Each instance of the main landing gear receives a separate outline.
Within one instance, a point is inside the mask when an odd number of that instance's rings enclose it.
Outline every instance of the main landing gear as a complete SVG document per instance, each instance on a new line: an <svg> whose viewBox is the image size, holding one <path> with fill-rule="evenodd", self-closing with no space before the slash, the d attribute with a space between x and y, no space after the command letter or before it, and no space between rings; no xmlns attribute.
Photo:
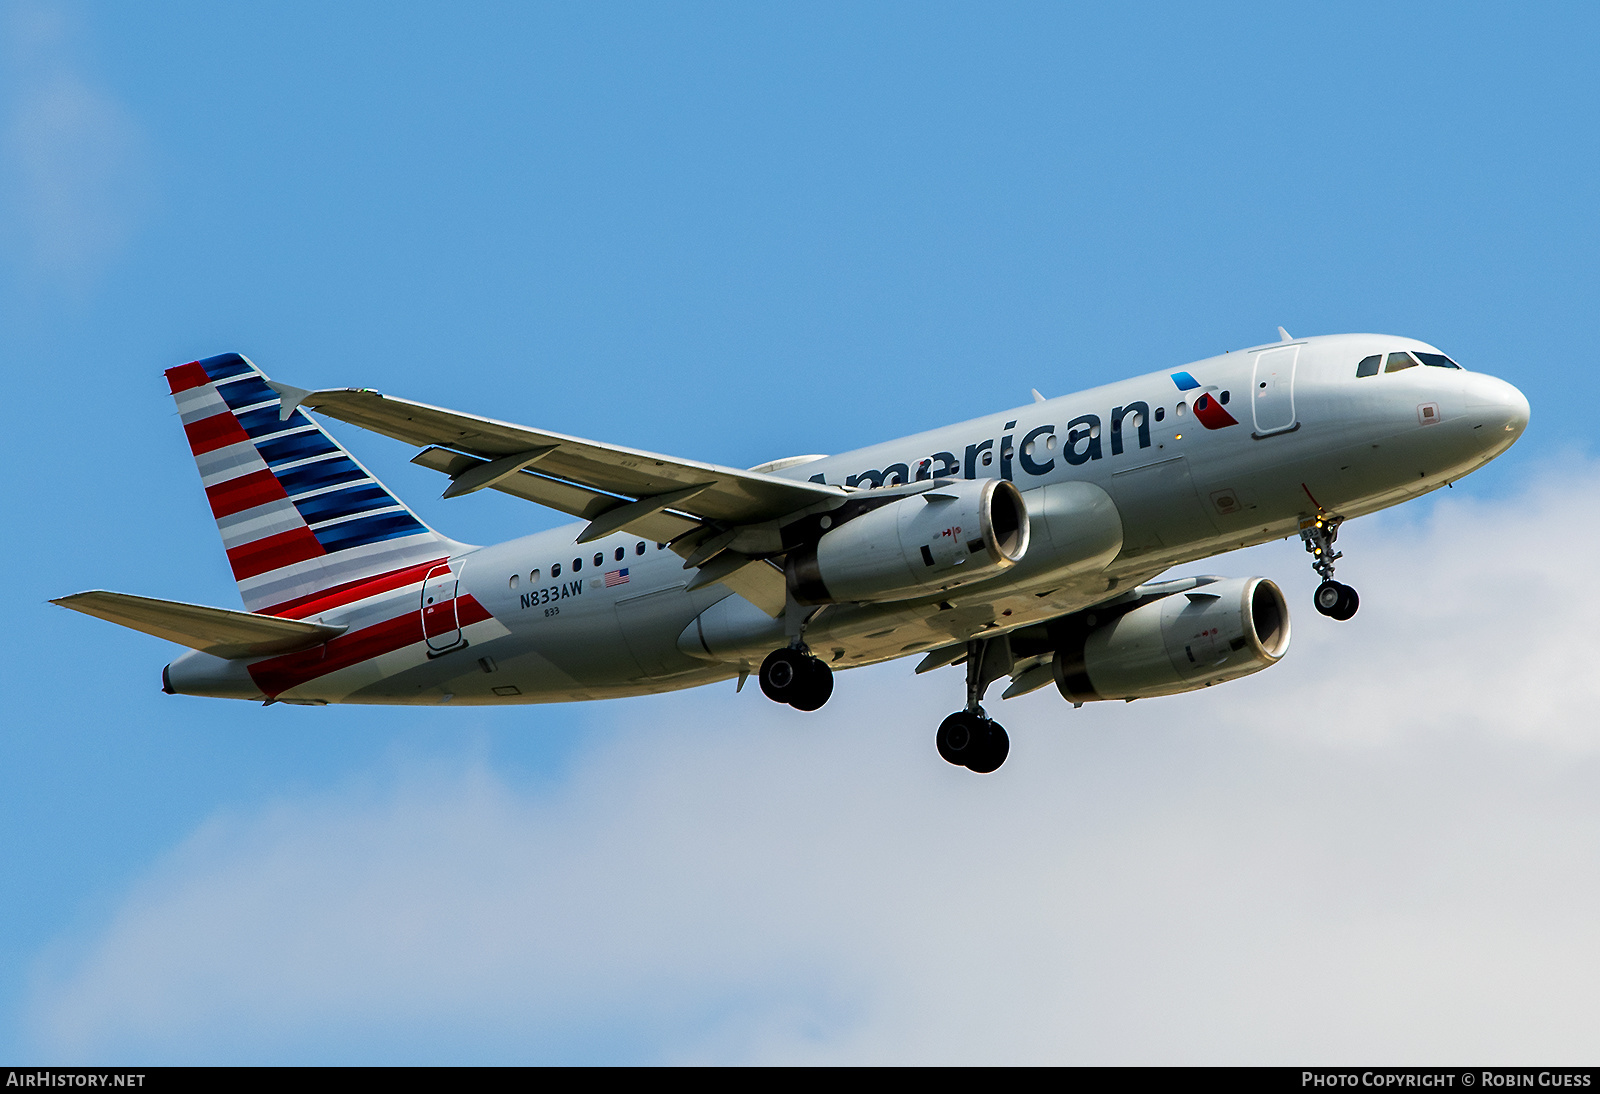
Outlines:
<svg viewBox="0 0 1600 1094"><path fill-rule="evenodd" d="M764 694L773 701L790 705L801 711L816 711L827 702L833 691L833 672L827 664L804 649L791 647L775 650L765 658L759 671L759 684Z"/></svg>
<svg viewBox="0 0 1600 1094"><path fill-rule="evenodd" d="M1301 529L1300 534L1307 551L1313 555L1313 568L1323 580L1314 593L1314 605L1319 613L1340 621L1348 620L1357 612L1360 597L1352 587L1333 580L1335 561L1342 557L1342 553L1333 551L1333 545L1343 518L1319 515L1311 524Z"/></svg>
<svg viewBox="0 0 1600 1094"><path fill-rule="evenodd" d="M1003 764L1009 753L1009 737L1002 726L988 718L981 707L974 711L963 711L952 714L941 723L936 736L936 746L941 757L953 765L964 766L977 773L991 773Z"/></svg>
<svg viewBox="0 0 1600 1094"><path fill-rule="evenodd" d="M981 699L989 684L1012 671L1012 660L1008 639L969 640L967 660L967 706L965 710L952 714L941 723L936 736L936 747L941 757L953 765L964 766L977 773L991 773L1003 764L1009 753L1009 737L1002 726L988 717L981 705Z"/></svg>

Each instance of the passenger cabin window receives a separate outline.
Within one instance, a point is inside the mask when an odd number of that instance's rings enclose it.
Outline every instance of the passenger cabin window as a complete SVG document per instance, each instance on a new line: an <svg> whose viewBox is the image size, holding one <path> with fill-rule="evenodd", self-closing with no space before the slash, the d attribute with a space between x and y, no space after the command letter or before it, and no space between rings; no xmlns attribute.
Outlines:
<svg viewBox="0 0 1600 1094"><path fill-rule="evenodd" d="M1415 352L1415 356L1428 366L1461 369L1458 364L1448 357L1442 354L1421 352Z"/></svg>
<svg viewBox="0 0 1600 1094"><path fill-rule="evenodd" d="M1385 370L1386 374L1417 366L1418 362L1407 353L1403 352L1389 353Z"/></svg>
<svg viewBox="0 0 1600 1094"><path fill-rule="evenodd" d="M599 567L603 565L604 559L603 553L597 552L593 557L593 565Z"/></svg>
<svg viewBox="0 0 1600 1094"><path fill-rule="evenodd" d="M571 568L574 573L581 571L582 565L582 558L576 558L572 561Z"/></svg>
<svg viewBox="0 0 1600 1094"><path fill-rule="evenodd" d="M1366 377L1375 375L1379 372L1382 361L1382 355L1373 355L1365 358L1359 362L1356 374L1357 377Z"/></svg>
<svg viewBox="0 0 1600 1094"><path fill-rule="evenodd" d="M530 583L536 583L540 580L541 572L540 568L535 568L530 571L529 578Z"/></svg>
<svg viewBox="0 0 1600 1094"><path fill-rule="evenodd" d="M636 544L635 551L635 555L643 555L646 551L646 546L645 542L641 541Z"/></svg>
<svg viewBox="0 0 1600 1094"><path fill-rule="evenodd" d="M551 570L552 579L560 576L561 572L561 565L557 563L552 565Z"/></svg>
<svg viewBox="0 0 1600 1094"><path fill-rule="evenodd" d="M512 574L509 579L509 585L510 589L514 590L518 588L520 580L520 574Z"/></svg>
<svg viewBox="0 0 1600 1094"><path fill-rule="evenodd" d="M620 546L615 549L614 556L615 561L621 562L625 558L626 552L626 548Z"/></svg>
<svg viewBox="0 0 1600 1094"><path fill-rule="evenodd" d="M1157 407L1154 412L1155 421L1160 422L1164 420L1165 416L1165 407Z"/></svg>

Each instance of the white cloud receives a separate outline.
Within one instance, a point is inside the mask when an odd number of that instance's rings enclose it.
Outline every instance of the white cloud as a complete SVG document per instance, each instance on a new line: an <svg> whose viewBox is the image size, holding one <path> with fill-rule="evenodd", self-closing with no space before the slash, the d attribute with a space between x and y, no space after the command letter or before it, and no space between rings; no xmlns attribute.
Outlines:
<svg viewBox="0 0 1600 1094"><path fill-rule="evenodd" d="M522 788L481 764L411 764L367 784L212 820L135 889L94 938L66 944L41 971L31 1013L40 1054L56 1059L609 1059L745 1061L1291 1062L1590 1061L1600 1043L1600 815L1593 630L1600 594L1583 580L1600 522L1600 469L1589 466L1505 502L1442 500L1425 521L1362 521L1348 527L1341 575L1363 590L1362 612L1346 625L1310 613L1304 556L1282 544L1217 562L1217 571L1287 577L1298 612L1291 656L1272 671L1197 695L1071 710L1047 692L1004 705L1013 758L989 778L946 767L932 754L931 729L960 693L956 674L913 679L904 665L843 675L831 706L809 718L724 687L610 707L617 728L560 787Z"/></svg>
<svg viewBox="0 0 1600 1094"><path fill-rule="evenodd" d="M56 7L37 4L15 4L8 10L6 51L11 62L4 132L5 191L10 227L35 271L77 283L96 274L127 241L148 198L151 184L144 131L127 108L85 76L70 22Z"/></svg>

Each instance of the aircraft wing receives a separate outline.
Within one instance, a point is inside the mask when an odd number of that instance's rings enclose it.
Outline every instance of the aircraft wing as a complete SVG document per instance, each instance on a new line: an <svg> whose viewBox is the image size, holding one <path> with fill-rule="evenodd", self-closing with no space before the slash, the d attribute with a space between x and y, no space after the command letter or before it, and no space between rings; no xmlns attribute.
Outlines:
<svg viewBox="0 0 1600 1094"><path fill-rule="evenodd" d="M724 583L776 617L784 608L783 573L770 563L745 557L717 544L733 528L779 519L816 504L836 502L848 492L843 488L686 460L526 427L397 398L367 389L305 390L270 381L281 397L285 417L298 405L425 449L412 461L451 476L446 498L489 487L545 505L591 522L578 539L581 543L622 530L672 546L697 572L689 586Z"/></svg>

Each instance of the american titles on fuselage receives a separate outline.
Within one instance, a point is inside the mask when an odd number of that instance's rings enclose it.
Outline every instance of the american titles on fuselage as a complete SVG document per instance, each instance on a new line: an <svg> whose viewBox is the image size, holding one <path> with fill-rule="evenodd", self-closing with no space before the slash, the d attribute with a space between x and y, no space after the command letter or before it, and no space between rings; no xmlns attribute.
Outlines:
<svg viewBox="0 0 1600 1094"><path fill-rule="evenodd" d="M1109 444L1104 444L1102 416L1092 412L1073 417L1061 432L1053 422L1034 426L1016 439L1017 420L1005 422L1003 436L967 443L961 460L951 451L934 452L931 456L847 475L845 487L882 487L940 478L978 478L981 468L991 467L998 454L1000 478L1013 482L1017 466L1027 476L1040 477L1055 471L1057 455L1068 465L1081 465L1104 457L1108 446L1110 456L1122 456L1131 442L1137 450L1152 447L1152 413L1148 402L1141 400L1113 407L1109 415ZM1239 423L1224 407L1232 395L1225 389L1214 396L1208 388L1192 400L1196 419L1206 429L1222 429ZM1202 387L1187 371L1171 375L1181 392ZM1175 417L1186 416L1190 403L1182 399L1174 407ZM1156 406L1153 421L1159 423L1165 420L1166 407ZM811 475L810 481L826 485L825 474Z"/></svg>

